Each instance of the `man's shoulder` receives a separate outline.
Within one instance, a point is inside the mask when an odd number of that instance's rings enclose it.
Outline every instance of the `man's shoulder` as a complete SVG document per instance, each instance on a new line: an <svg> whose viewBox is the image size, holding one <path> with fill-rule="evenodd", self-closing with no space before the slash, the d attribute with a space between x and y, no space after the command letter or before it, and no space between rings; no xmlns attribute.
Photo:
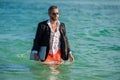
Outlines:
<svg viewBox="0 0 120 80"><path fill-rule="evenodd" d="M61 24L63 24L65 23L61 21L57 21Z"/></svg>
<svg viewBox="0 0 120 80"><path fill-rule="evenodd" d="M62 22L60 22L60 26L64 28L65 26L66 25Z"/></svg>
<svg viewBox="0 0 120 80"><path fill-rule="evenodd" d="M46 24L47 24L47 21L49 20L46 20L38 23L39 25L43 24L41 25Z"/></svg>

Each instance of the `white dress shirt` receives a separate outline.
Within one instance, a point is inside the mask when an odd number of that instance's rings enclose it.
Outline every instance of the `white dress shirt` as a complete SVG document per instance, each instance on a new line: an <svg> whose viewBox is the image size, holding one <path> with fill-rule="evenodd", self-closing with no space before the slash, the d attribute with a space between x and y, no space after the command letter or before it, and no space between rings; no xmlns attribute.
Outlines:
<svg viewBox="0 0 120 80"><path fill-rule="evenodd" d="M51 30L50 37L50 48L49 53L52 54L56 54L56 53L60 48L60 33L59 29L60 25L60 22L58 20L56 24L57 24L57 29L58 30L54 31L53 30L49 19L47 23L48 24Z"/></svg>

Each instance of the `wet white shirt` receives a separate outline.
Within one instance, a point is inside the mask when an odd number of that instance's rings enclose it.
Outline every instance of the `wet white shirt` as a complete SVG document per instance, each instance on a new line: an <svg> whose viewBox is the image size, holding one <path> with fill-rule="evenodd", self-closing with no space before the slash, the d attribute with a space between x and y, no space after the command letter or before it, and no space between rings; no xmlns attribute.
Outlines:
<svg viewBox="0 0 120 80"><path fill-rule="evenodd" d="M48 24L51 30L50 37L50 48L49 53L53 54L57 54L56 53L60 48L60 30L59 32L60 23L61 22L57 21L57 29L58 30L54 31L53 30L49 19L47 23Z"/></svg>

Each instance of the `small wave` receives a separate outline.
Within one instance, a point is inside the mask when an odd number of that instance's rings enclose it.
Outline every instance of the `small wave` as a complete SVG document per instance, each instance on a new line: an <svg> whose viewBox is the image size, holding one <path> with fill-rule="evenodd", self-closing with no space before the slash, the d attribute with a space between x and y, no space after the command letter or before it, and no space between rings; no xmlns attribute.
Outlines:
<svg viewBox="0 0 120 80"><path fill-rule="evenodd" d="M13 71L18 72L22 72L20 71L24 72L22 71L28 71L28 68L26 66L16 65L8 65L0 64L0 71L4 71L15 72Z"/></svg>

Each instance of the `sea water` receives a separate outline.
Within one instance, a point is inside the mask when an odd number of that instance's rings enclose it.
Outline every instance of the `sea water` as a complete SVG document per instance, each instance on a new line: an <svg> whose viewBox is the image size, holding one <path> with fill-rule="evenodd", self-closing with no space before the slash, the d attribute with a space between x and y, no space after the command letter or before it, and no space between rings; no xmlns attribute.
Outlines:
<svg viewBox="0 0 120 80"><path fill-rule="evenodd" d="M120 80L120 0L0 0L0 80ZM60 16L59 21L64 22L66 26L66 30L72 52L75 58L75 62L74 63L70 63L62 64L56 68L57 67L50 67L46 65L41 64L40 62L30 60L30 53L33 43L33 39L34 39L38 23L44 20L49 19L47 12L47 9L52 5L56 5L59 7L60 11ZM56 69L57 71L54 70Z"/></svg>

